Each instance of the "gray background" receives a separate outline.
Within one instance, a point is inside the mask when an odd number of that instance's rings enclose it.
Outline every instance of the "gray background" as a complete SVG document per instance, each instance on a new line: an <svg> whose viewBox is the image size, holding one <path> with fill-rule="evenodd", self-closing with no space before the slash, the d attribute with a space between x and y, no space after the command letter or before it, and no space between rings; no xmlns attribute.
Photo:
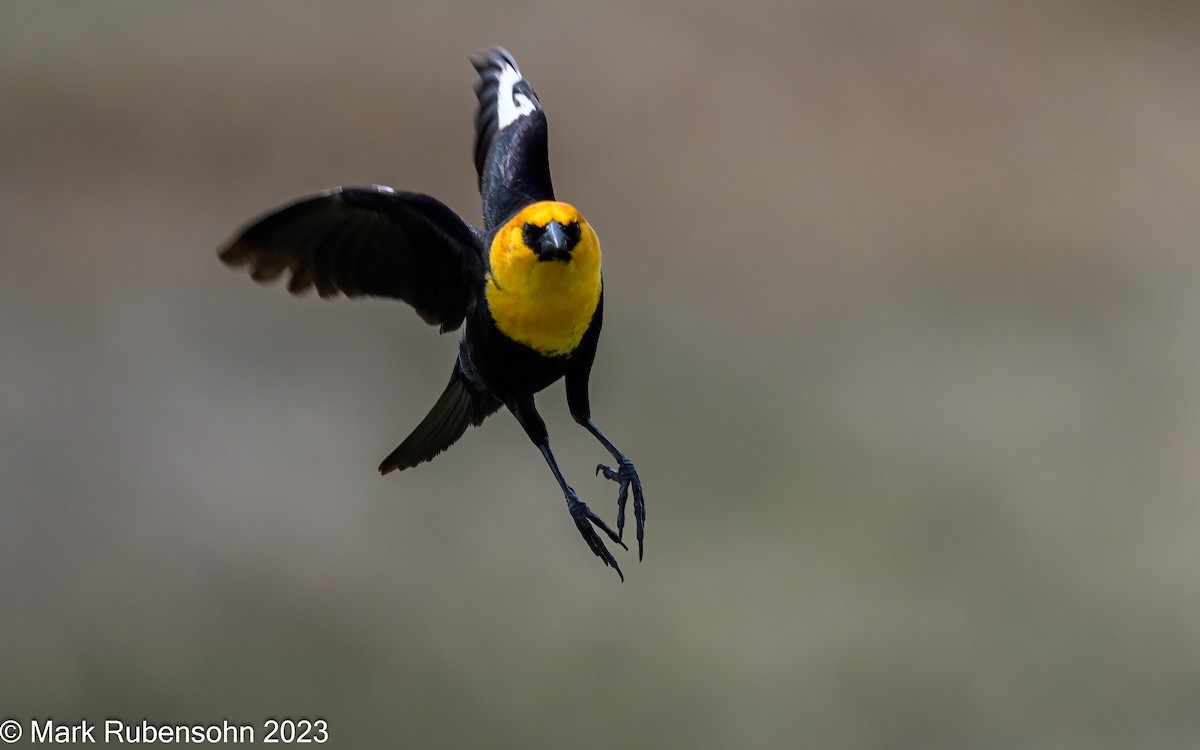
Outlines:
<svg viewBox="0 0 1200 750"><path fill-rule="evenodd" d="M170 723L324 715L338 747L654 747L1189 748L1200 742L1200 294L1200 17L1193 2L747 2L389 3L4 3L0 15L0 711L4 716ZM624 552L625 585L586 552L544 462L509 416L495 417L433 463L381 479L374 467L422 417L445 382L456 347L397 302L296 299L221 267L214 251L240 224L277 202L332 185L378 182L432 193L476 222L470 54L497 42L512 49L548 109L555 187L596 226L605 249L606 323L591 398L599 422L641 467L650 506L646 562ZM565 471L582 496L611 520L616 487L591 475L604 452L570 420L558 386L539 400Z"/></svg>

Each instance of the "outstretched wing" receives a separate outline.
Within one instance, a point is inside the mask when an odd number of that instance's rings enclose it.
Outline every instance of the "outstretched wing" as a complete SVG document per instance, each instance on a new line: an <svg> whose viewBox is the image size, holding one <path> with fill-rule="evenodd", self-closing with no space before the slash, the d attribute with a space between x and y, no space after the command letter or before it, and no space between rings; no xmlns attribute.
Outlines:
<svg viewBox="0 0 1200 750"><path fill-rule="evenodd" d="M245 227L220 253L220 259L230 267L247 266L254 281L270 282L289 270L288 291L300 295L315 286L321 298L337 295L391 297L410 303L427 323L440 325L442 332L459 328L475 299L483 270L481 233L441 202L424 194L396 191L383 186L337 188L278 207Z"/></svg>
<svg viewBox="0 0 1200 750"><path fill-rule="evenodd" d="M476 120L475 161L478 173L486 228L490 229L501 224L519 209L533 202L554 199L548 161L546 120L538 98L531 85L521 74L512 56L504 48L494 47L471 59L480 77L475 89L479 102Z"/></svg>

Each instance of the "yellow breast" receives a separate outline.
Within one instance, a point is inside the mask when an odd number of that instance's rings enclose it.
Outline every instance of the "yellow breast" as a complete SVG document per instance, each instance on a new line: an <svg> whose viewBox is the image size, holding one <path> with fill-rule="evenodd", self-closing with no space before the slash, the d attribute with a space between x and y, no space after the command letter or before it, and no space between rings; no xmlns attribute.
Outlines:
<svg viewBox="0 0 1200 750"><path fill-rule="evenodd" d="M572 206L564 203L545 201L527 206L496 232L489 251L490 270L485 289L486 303L497 326L504 335L547 356L562 356L575 351L586 332L598 305L601 292L601 256L599 242L593 230ZM569 260L539 260L536 251L525 244L523 233L526 223L543 227L552 220L564 225L576 222L580 225L580 239L571 251Z"/></svg>

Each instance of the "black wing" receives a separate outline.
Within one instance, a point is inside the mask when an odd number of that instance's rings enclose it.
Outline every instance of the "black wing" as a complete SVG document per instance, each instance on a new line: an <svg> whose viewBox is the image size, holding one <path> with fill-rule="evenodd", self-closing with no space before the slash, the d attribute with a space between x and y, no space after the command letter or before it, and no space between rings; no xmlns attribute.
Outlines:
<svg viewBox="0 0 1200 750"><path fill-rule="evenodd" d="M504 48L494 47L471 59L480 77L475 89L479 102L476 120L475 158L486 229L494 228L524 206L537 201L554 199L548 161L546 120L538 98L531 85L521 74L512 56Z"/></svg>
<svg viewBox="0 0 1200 750"><path fill-rule="evenodd" d="M220 259L230 267L249 266L251 278L261 283L272 281L288 270L291 274L287 290L301 295L314 286L322 298L336 295L392 297L410 303L427 323L440 324L442 332L459 328L475 299L483 270L481 233L441 202L424 194L400 192L381 186L338 188L292 202L267 214L243 229L220 253Z"/></svg>

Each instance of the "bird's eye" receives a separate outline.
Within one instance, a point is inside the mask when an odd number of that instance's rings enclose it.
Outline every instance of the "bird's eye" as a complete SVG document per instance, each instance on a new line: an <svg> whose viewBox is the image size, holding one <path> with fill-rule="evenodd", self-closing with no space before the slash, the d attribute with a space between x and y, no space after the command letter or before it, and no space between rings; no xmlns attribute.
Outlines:
<svg viewBox="0 0 1200 750"><path fill-rule="evenodd" d="M572 248L581 240L581 228L578 221L573 221L564 227L564 232Z"/></svg>
<svg viewBox="0 0 1200 750"><path fill-rule="evenodd" d="M531 248L535 248L545 231L545 228L534 224L526 223L523 227L523 231L522 238L525 245Z"/></svg>

